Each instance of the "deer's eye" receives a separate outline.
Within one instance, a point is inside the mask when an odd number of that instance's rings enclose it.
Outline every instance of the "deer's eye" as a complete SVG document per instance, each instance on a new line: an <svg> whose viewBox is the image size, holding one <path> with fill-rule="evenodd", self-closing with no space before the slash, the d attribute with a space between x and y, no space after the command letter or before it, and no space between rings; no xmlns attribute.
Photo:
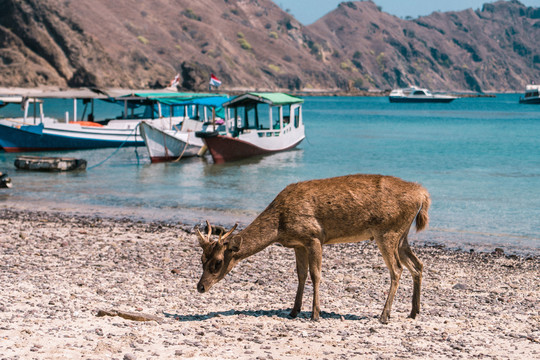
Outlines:
<svg viewBox="0 0 540 360"><path fill-rule="evenodd" d="M223 262L222 260L216 260L211 268L211 272L213 273L215 273L219 272L222 266Z"/></svg>

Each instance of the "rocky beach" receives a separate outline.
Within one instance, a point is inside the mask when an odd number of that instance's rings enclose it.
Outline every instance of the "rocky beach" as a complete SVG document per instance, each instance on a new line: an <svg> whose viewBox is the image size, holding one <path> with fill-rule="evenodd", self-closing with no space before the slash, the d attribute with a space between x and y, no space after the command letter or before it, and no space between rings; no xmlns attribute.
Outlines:
<svg viewBox="0 0 540 360"><path fill-rule="evenodd" d="M241 263L207 294L197 294L196 284L201 274L201 250L192 229L182 224L164 223L82 216L63 213L1 209L0 214L0 359L293 359L440 359L459 358L526 359L540 358L540 257L507 255L501 249L488 253L451 251L443 247L412 246L424 265L421 314L414 320L407 318L411 305L412 281L408 271L404 271L393 307L390 323L384 326L378 320L389 286L389 274L374 242L326 246L324 250L321 290L321 321L310 322L312 292L310 280L306 286L303 311L297 319L289 319L297 284L293 250L273 245Z"/></svg>

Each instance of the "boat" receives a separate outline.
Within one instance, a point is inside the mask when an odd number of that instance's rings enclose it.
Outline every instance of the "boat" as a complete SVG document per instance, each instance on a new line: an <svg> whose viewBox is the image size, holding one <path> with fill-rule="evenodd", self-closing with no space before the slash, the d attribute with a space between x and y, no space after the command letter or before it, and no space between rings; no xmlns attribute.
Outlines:
<svg viewBox="0 0 540 360"><path fill-rule="evenodd" d="M250 92L238 96L223 104L225 112L225 125L223 130L197 132L196 136L202 138L216 164L221 163L293 149L302 142L305 137L305 130L302 115L302 109L303 99L283 93L262 93Z"/></svg>
<svg viewBox="0 0 540 360"><path fill-rule="evenodd" d="M223 111L222 104L226 102L229 98L228 96L215 96L211 97L197 98L185 101L183 104L190 109L184 112L191 115L183 120L181 124L173 126L169 128L159 128L149 122L143 121L140 124L140 132L148 151L152 163L170 161L177 161L184 157L203 156L205 152L203 139L195 136L196 131L216 131L224 128L224 121L220 118L216 119L216 113L221 114Z"/></svg>
<svg viewBox="0 0 540 360"><path fill-rule="evenodd" d="M12 188L12 183L11 178L9 178L7 173L0 172L0 188Z"/></svg>
<svg viewBox="0 0 540 360"><path fill-rule="evenodd" d="M448 103L456 99L457 97L448 95L436 94L432 94L428 89L411 86L411 87L392 90L389 96L389 101L392 103Z"/></svg>
<svg viewBox="0 0 540 360"><path fill-rule="evenodd" d="M87 161L84 159L80 159L68 157L52 157L30 156L18 156L14 163L15 167L19 169L28 170L52 172L66 171L81 170L85 170L87 166Z"/></svg>
<svg viewBox="0 0 540 360"><path fill-rule="evenodd" d="M526 86L526 88L525 93L523 97L520 97L519 102L521 104L540 104L540 95L539 93L540 89L540 85L530 84Z"/></svg>
<svg viewBox="0 0 540 360"><path fill-rule="evenodd" d="M22 95L20 103L25 115L21 118L0 118L0 146L7 152L90 149L126 146L144 146L144 141L140 135L138 125L143 120L159 128L163 128L182 123L185 117L181 109L177 109L175 102L181 102L194 97L209 96L204 94L169 92L140 92L115 96L87 90L88 91L73 91L44 94L28 97ZM43 112L43 101L52 98L73 99L72 120L67 111L64 119L46 117ZM101 101L118 104L123 107L123 111L119 116L97 120L94 116L94 105L95 101ZM81 101L84 105L82 116L78 116L77 106Z"/></svg>

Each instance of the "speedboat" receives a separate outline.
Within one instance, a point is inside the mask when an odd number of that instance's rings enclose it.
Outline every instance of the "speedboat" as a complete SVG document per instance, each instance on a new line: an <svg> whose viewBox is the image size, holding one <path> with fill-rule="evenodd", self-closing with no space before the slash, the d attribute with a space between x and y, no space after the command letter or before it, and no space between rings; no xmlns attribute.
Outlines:
<svg viewBox="0 0 540 360"><path fill-rule="evenodd" d="M236 97L223 104L225 111L225 128L221 131L202 131L195 133L198 137L202 138L210 153L215 164L238 160L258 155L263 155L293 149L305 139L305 130L302 115L302 109L303 99L283 93L260 93L250 92Z"/></svg>
<svg viewBox="0 0 540 360"><path fill-rule="evenodd" d="M393 103L448 103L458 98L450 95L432 94L428 89L412 86L408 88L396 89L392 90L389 96L389 101Z"/></svg>
<svg viewBox="0 0 540 360"><path fill-rule="evenodd" d="M531 84L526 86L526 88L524 96L519 98L519 103L524 104L540 104L540 96L539 91L540 89L540 85Z"/></svg>

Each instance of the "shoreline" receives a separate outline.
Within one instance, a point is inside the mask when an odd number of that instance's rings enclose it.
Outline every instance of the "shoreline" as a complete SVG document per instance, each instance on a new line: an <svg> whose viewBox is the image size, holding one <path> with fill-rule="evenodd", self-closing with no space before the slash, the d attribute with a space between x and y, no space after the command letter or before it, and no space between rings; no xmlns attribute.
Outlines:
<svg viewBox="0 0 540 360"><path fill-rule="evenodd" d="M359 89L347 91L338 89L304 89L300 90L280 89L237 88L230 88L217 91L211 91L217 93L224 93L232 96L236 96L248 92L281 92L288 93L295 96L306 97L326 96L331 97L385 97L389 95L392 89L377 89L361 90ZM68 88L53 86L39 86L34 88L0 87L0 95L9 96L19 95L39 97L44 94L48 97L51 93L60 92L72 93L72 96L76 96L80 92L85 92L86 97L88 92L93 92L87 88ZM476 93L471 91L463 90L449 90L445 91L437 90L433 90L432 93L441 93L454 95L460 98L489 98L496 97L496 94L522 94L522 91L515 91ZM140 91L166 91L166 88L153 89L149 88L141 89L104 88L99 90L103 93L118 94L130 93ZM201 92L194 90L181 90L191 92Z"/></svg>
<svg viewBox="0 0 540 360"><path fill-rule="evenodd" d="M263 358L328 359L429 358L482 357L492 359L518 359L540 357L540 260L539 256L525 257L496 253L462 252L427 246L411 246L424 264L421 314L414 320L408 319L413 284L408 271L404 270L388 326L377 321L390 283L388 272L373 242L326 246L324 252L321 291L321 322L311 322L311 281L307 281L303 310L298 319L287 318L297 289L293 251L279 246L272 246L242 262L207 294L197 294L195 287L201 272L200 249L191 228L181 223L148 222L47 212L1 209L0 216L1 273L0 324L0 351L6 359L30 358L45 359L69 358L154 359L248 359Z"/></svg>
<svg viewBox="0 0 540 360"><path fill-rule="evenodd" d="M237 222L241 230L254 220L258 213L254 211L222 210L203 208L170 208L114 207L102 205L88 205L59 202L44 201L32 201L3 198L0 192L0 214L4 211L42 213L63 218L67 216L94 219L108 219L112 221L127 221L149 223L158 223L163 225L174 224L180 224L186 229L192 229L198 224L203 224L207 219L211 224L230 228ZM540 257L540 249L536 245L537 239L510 234L495 234L443 229L435 229L428 227L427 231L413 234L410 238L418 246L424 246L442 248L452 251L470 253L490 253L495 252L502 253L507 256L534 257Z"/></svg>

